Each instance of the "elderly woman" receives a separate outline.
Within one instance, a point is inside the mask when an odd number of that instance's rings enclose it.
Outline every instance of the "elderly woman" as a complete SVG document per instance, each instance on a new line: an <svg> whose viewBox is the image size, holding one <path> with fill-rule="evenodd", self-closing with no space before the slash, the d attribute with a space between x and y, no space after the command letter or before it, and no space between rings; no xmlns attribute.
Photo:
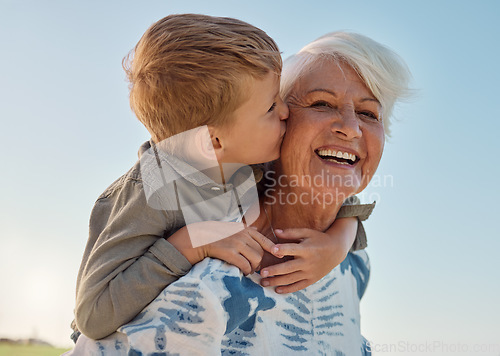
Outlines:
<svg viewBox="0 0 500 356"><path fill-rule="evenodd" d="M371 39L354 33L335 32L315 40L285 62L282 78L282 95L290 110L287 131L281 150L281 157L266 174L265 193L261 198L261 213L256 225L271 239L276 241L282 229L305 227L323 232L331 225L345 198L361 192L370 181L381 159L390 116L395 102L406 94L409 74L405 65L395 53ZM289 354L363 355L369 353L360 331L359 302L365 290L369 275L368 259L365 250L348 254L345 260L322 279L304 290L290 294L276 294L272 288L261 287L261 275L255 274L245 277L237 268L219 260L207 258L197 265L185 276L169 286L132 322L123 326L114 335L99 341L79 340L76 348L91 353L142 355L178 354L183 355L247 354L254 355ZM271 275L280 275L276 261L269 257L265 270ZM294 255L292 244L283 254Z"/></svg>

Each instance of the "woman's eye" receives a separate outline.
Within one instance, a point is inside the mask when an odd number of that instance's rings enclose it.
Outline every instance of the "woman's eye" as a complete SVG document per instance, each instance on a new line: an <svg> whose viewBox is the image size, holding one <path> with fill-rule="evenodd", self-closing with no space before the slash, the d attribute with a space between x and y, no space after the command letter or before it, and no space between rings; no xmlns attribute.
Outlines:
<svg viewBox="0 0 500 356"><path fill-rule="evenodd" d="M276 107L277 103L275 101L270 108L269 107L268 113L273 112Z"/></svg>
<svg viewBox="0 0 500 356"><path fill-rule="evenodd" d="M373 112L369 111L360 111L362 112L358 112L358 116L359 115L366 117L370 119L373 119L378 121L379 119L378 115L375 115Z"/></svg>
<svg viewBox="0 0 500 356"><path fill-rule="evenodd" d="M313 103L309 106L311 107L315 107L319 108L324 107L331 107L330 103L329 103L325 101L317 101Z"/></svg>

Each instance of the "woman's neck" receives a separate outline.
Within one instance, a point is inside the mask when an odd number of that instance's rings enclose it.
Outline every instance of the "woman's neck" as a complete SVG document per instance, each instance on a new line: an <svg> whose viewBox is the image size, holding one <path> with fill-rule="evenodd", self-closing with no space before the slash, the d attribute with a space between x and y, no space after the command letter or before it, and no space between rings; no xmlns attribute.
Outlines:
<svg viewBox="0 0 500 356"><path fill-rule="evenodd" d="M308 228L320 231L325 231L333 222L342 203L325 206L321 204L288 204L286 198L287 194L296 194L297 192L281 188L274 190L268 190L264 198L260 202L260 214L256 221L252 224L260 232L274 243L281 243L290 241L280 241L274 232L276 229L299 228ZM271 265L281 263L285 260L276 257L266 252L261 263L262 268Z"/></svg>
<svg viewBox="0 0 500 356"><path fill-rule="evenodd" d="M326 204L319 193L303 188L300 189L288 186L289 187L277 187L272 193L267 195L267 199L265 199L264 204L269 215L274 229L299 228L308 228L320 231L325 231L333 222L343 202L334 202L330 204Z"/></svg>

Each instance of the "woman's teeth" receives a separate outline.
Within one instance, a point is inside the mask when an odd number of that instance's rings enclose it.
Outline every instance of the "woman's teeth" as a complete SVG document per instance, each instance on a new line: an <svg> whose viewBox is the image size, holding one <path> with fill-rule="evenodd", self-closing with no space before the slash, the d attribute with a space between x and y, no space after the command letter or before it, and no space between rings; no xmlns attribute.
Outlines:
<svg viewBox="0 0 500 356"><path fill-rule="evenodd" d="M355 163L357 159L356 155L347 152L337 151L330 149L319 149L318 151L317 149L317 154L323 159L329 160L330 161L334 161L338 163L345 164L351 164Z"/></svg>

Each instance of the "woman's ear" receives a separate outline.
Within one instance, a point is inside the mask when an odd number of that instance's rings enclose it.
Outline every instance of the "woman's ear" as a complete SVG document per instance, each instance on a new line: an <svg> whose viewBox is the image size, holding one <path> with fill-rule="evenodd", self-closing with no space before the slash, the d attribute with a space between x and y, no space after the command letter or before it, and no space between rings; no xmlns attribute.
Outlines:
<svg viewBox="0 0 500 356"><path fill-rule="evenodd" d="M214 153L218 161L221 161L224 156L224 149L221 138L221 130L218 129L212 126L208 126L208 128L210 135L210 141L207 145L211 151L212 156Z"/></svg>

